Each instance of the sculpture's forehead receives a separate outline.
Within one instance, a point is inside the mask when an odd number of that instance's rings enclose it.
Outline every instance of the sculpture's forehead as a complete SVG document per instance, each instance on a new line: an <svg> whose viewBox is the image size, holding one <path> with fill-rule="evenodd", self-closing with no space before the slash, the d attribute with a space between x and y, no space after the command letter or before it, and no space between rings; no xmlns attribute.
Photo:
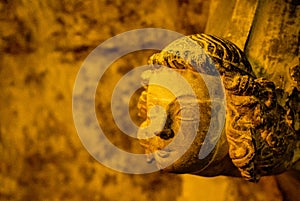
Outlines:
<svg viewBox="0 0 300 201"><path fill-rule="evenodd" d="M166 108L170 103L176 99L176 96L168 89L166 87L154 84L150 84L148 87L147 94L147 106L149 107L157 105L161 106L164 108Z"/></svg>
<svg viewBox="0 0 300 201"><path fill-rule="evenodd" d="M222 88L214 85L220 81L218 77L208 75L199 73L191 70L185 69L180 70L178 69L166 69L164 72L159 70L157 72L153 72L148 75L147 102L151 102L151 104L167 104L181 97L193 97L199 101L206 101L211 100L210 94L214 88L213 93L217 90L222 92Z"/></svg>

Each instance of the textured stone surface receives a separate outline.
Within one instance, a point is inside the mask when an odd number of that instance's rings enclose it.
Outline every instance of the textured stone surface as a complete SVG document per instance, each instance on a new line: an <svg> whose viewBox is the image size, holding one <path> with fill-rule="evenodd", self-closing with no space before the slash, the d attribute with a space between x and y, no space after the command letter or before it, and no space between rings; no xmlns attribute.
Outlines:
<svg viewBox="0 0 300 201"><path fill-rule="evenodd" d="M211 4L209 18L205 29L205 33L209 34L213 34L217 36L225 38L235 43L239 48L243 49L248 38L253 22L257 8L258 4L258 0L251 0L247 1L239 0L230 0L222 1L216 0L218 1L212 1Z"/></svg>

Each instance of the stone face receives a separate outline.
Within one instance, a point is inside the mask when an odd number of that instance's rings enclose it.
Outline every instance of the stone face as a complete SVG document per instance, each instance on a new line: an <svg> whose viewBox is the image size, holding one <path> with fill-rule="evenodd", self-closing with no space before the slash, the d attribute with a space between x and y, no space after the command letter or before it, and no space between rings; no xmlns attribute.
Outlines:
<svg viewBox="0 0 300 201"><path fill-rule="evenodd" d="M297 134L293 127L294 118L290 116L289 111L296 108L283 108L278 103L274 83L263 78L256 78L249 63L242 51L229 41L201 33L180 38L165 47L162 51L151 56L149 62L153 67L145 87L146 97L142 96L140 100L143 109L147 109L147 119L143 124L154 128L148 130L141 129L140 133L146 132L150 140L143 140L142 144L149 153L154 153L154 157L161 169L172 172L205 174L211 167L215 172L212 176L216 176L225 172L232 172L232 176L236 176L236 168L240 171L241 176L248 180L257 182L261 176L276 174L286 171L299 159L297 155ZM198 126L197 134L191 147L187 147L187 152L169 167L163 167L164 162L172 160L173 154L179 152L183 147L189 145L184 143L187 139L191 138ZM154 152L169 147L170 139L166 137L161 137L160 134L169 131L173 132L172 138L182 138L179 144L165 150L169 155L164 154L163 158L157 157ZM156 120L153 118L149 119L149 110L158 104L167 112L166 121L163 115L156 113ZM207 143L217 147L209 154L202 158L196 155ZM227 153L236 167L231 166L227 167L218 165L216 161L222 164ZM193 95L180 79L186 79L196 95L193 100ZM222 99L224 107L224 113L220 110L214 112L214 102L219 102L222 109ZM224 138L218 136L218 131L227 137L227 142L223 142ZM218 122L217 125L222 126L220 130L210 122ZM214 128L213 135L209 135L210 127ZM149 137L157 132L154 141ZM185 110L189 110L188 117L184 117ZM184 96L186 104L179 103ZM224 118L227 124L217 121ZM161 89L161 87L167 87L170 92ZM222 96L217 97L211 96L218 93ZM174 102L178 102L177 107L173 108ZM179 76L171 76L177 72ZM157 83L163 85L156 88ZM204 140L210 138L210 143ZM217 85L219 79L222 84ZM199 102L199 106L192 104ZM213 140L220 141L214 144ZM210 164L214 164L220 167L215 167ZM155 83L153 79L161 82ZM193 113L199 109L199 113ZM195 124L199 120L199 125Z"/></svg>

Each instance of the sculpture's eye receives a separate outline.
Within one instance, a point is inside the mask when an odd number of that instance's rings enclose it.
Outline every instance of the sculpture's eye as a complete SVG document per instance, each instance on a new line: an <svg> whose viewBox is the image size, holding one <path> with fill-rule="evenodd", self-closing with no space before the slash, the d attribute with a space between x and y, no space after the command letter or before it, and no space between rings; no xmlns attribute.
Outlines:
<svg viewBox="0 0 300 201"><path fill-rule="evenodd" d="M167 140L174 137L174 131L171 129L165 129L163 130L159 133L157 134L161 139L166 140Z"/></svg>

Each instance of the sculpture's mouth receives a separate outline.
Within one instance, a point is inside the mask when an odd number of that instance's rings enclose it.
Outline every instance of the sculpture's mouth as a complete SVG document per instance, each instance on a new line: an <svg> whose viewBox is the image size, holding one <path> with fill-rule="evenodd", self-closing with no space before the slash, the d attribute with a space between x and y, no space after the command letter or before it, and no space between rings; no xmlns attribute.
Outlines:
<svg viewBox="0 0 300 201"><path fill-rule="evenodd" d="M149 152L149 149L145 149L147 154L147 162L149 163L153 163L154 161L158 169L162 170L173 164L178 158L178 151L176 150L166 148L164 149L158 150L151 152Z"/></svg>
<svg viewBox="0 0 300 201"><path fill-rule="evenodd" d="M172 157L172 151L170 150L158 150L152 153L149 153L147 156L147 162L150 163L154 162L155 161L157 167L161 170L165 168L167 165L170 160L171 161ZM168 159L169 157L171 159L169 160Z"/></svg>
<svg viewBox="0 0 300 201"><path fill-rule="evenodd" d="M147 156L147 162L150 163L155 162L157 167L162 170L163 169L173 164L179 157L180 159L180 153L183 148L185 148L178 142L183 142L182 136L178 136L175 132L171 131L171 129L165 129L161 130L163 131L151 133L147 131L152 129L148 128L143 128L141 127L138 132L138 137L141 145L144 149ZM174 139L177 138L176 140Z"/></svg>
<svg viewBox="0 0 300 201"><path fill-rule="evenodd" d="M171 157L173 149L167 148L166 147L168 144L167 139L163 139L159 136L155 135L156 136L147 136L147 132L144 131L146 130L140 129L138 133L138 138L140 138L140 143L141 145L144 149L147 156L147 161L148 163L152 163L155 160L156 163L159 168L162 169L164 161L165 159L166 161L168 157Z"/></svg>

